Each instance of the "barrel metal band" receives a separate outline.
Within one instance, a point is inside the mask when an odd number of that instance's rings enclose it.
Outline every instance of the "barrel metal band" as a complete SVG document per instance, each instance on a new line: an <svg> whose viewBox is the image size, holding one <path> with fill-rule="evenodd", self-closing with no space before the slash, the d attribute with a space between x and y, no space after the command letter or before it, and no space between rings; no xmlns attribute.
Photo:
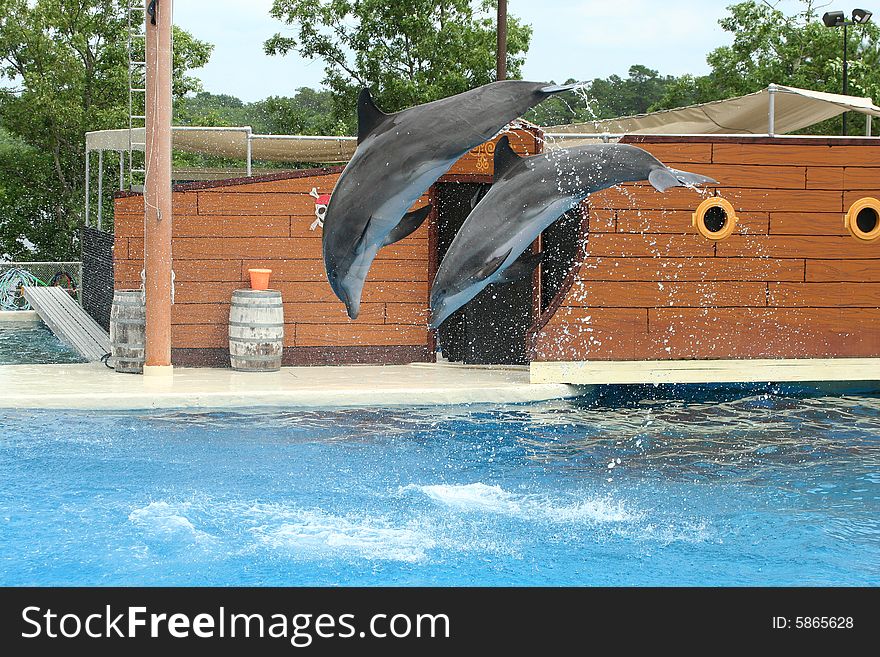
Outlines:
<svg viewBox="0 0 880 657"><path fill-rule="evenodd" d="M278 355L255 355L251 356L235 355L230 355L231 359L246 361L265 361L280 360L281 357L279 353Z"/></svg>
<svg viewBox="0 0 880 657"><path fill-rule="evenodd" d="M240 322L230 321L228 325L233 327L256 328L282 328L284 325L284 323L264 323L244 322Z"/></svg>
<svg viewBox="0 0 880 657"><path fill-rule="evenodd" d="M231 302L231 307L242 308L256 309L271 308L283 308L283 303L271 304L261 304L257 305L248 303L250 304L237 303L235 301Z"/></svg>
<svg viewBox="0 0 880 657"><path fill-rule="evenodd" d="M234 343L237 342L242 342L258 344L261 343L270 344L274 344L282 341L280 336L276 338L272 337L240 337L230 336L230 342Z"/></svg>

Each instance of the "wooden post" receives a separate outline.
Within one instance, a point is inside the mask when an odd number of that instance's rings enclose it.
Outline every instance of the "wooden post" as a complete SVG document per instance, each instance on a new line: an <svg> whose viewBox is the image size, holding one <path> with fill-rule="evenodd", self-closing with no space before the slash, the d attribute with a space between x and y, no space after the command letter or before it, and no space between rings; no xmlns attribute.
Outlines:
<svg viewBox="0 0 880 657"><path fill-rule="evenodd" d="M507 34L507 0L498 0L497 21L496 29L497 37L496 64L496 80L506 80Z"/></svg>
<svg viewBox="0 0 880 657"><path fill-rule="evenodd" d="M145 279L146 347L145 374L171 373L171 312L172 258L171 247L172 225L171 164L172 64L171 54L172 40L172 0L155 0L153 15L145 10L146 28L146 120L144 260ZM145 0L148 9L152 0Z"/></svg>

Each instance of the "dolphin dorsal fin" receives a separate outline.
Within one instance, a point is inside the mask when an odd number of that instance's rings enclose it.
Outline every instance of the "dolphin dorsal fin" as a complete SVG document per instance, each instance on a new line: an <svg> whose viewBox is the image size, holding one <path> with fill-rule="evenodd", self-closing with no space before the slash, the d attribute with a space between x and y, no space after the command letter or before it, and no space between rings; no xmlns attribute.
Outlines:
<svg viewBox="0 0 880 657"><path fill-rule="evenodd" d="M514 151L510 145L509 137L505 135L497 142L494 153L494 181L496 182L522 158Z"/></svg>
<svg viewBox="0 0 880 657"><path fill-rule="evenodd" d="M388 116L378 108L372 98L369 88L364 87L359 94L358 103L358 127L357 142L359 144L382 124Z"/></svg>
<svg viewBox="0 0 880 657"><path fill-rule="evenodd" d="M494 258L485 263L481 268L474 273L473 278L474 281L481 281L486 279L493 275L509 257L513 249L509 249L507 252L500 256Z"/></svg>

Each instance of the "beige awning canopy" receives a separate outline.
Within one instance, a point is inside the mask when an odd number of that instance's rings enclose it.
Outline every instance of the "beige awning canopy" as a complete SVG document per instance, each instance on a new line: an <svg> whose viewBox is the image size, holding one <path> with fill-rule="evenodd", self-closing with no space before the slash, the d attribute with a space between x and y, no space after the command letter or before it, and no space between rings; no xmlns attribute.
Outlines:
<svg viewBox="0 0 880 657"><path fill-rule="evenodd" d="M739 97L635 116L543 128L550 149L595 141L600 135L647 134L772 134L787 134L849 111L880 118L880 109L871 99L813 91L771 84L767 89ZM356 137L268 135L253 134L251 127L200 127L178 126L173 128L173 148L184 152L225 157L246 161L304 162L319 164L348 162L356 147ZM131 130L123 129L86 133L86 151L128 151L130 140L133 149L144 151L144 128Z"/></svg>
<svg viewBox="0 0 880 657"><path fill-rule="evenodd" d="M557 147L574 145L576 137L566 139L566 135L684 134L787 134L810 126L848 111L858 112L869 117L880 116L880 107L874 105L871 99L813 91L779 85L771 85L766 89L743 96L670 110L666 110L640 115L575 124L561 125L542 128L551 137L550 144ZM560 136L560 140L551 139L553 135Z"/></svg>
<svg viewBox="0 0 880 657"><path fill-rule="evenodd" d="M250 127L202 127L174 126L173 131L173 148L179 151L244 160L248 159L289 162L332 163L346 162L351 158L356 146L355 137L266 135L253 134ZM86 151L129 151L129 129L124 129L98 131L86 133ZM131 145L133 150L144 151L145 133L144 128L131 129Z"/></svg>

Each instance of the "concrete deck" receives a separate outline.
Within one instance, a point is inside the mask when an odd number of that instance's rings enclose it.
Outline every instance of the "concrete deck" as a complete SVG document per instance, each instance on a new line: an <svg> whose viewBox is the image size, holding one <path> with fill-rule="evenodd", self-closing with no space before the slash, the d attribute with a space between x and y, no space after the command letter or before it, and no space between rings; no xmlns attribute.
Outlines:
<svg viewBox="0 0 880 657"><path fill-rule="evenodd" d="M146 376L118 373L99 363L67 365L0 365L0 408L112 409L195 408L220 408L270 406L281 407L330 407L442 405L452 404L529 402L577 396L583 389L565 384L530 384L528 368L474 367L445 364L417 364L396 366L287 367L276 373L244 373L226 369L176 368L171 376Z"/></svg>

